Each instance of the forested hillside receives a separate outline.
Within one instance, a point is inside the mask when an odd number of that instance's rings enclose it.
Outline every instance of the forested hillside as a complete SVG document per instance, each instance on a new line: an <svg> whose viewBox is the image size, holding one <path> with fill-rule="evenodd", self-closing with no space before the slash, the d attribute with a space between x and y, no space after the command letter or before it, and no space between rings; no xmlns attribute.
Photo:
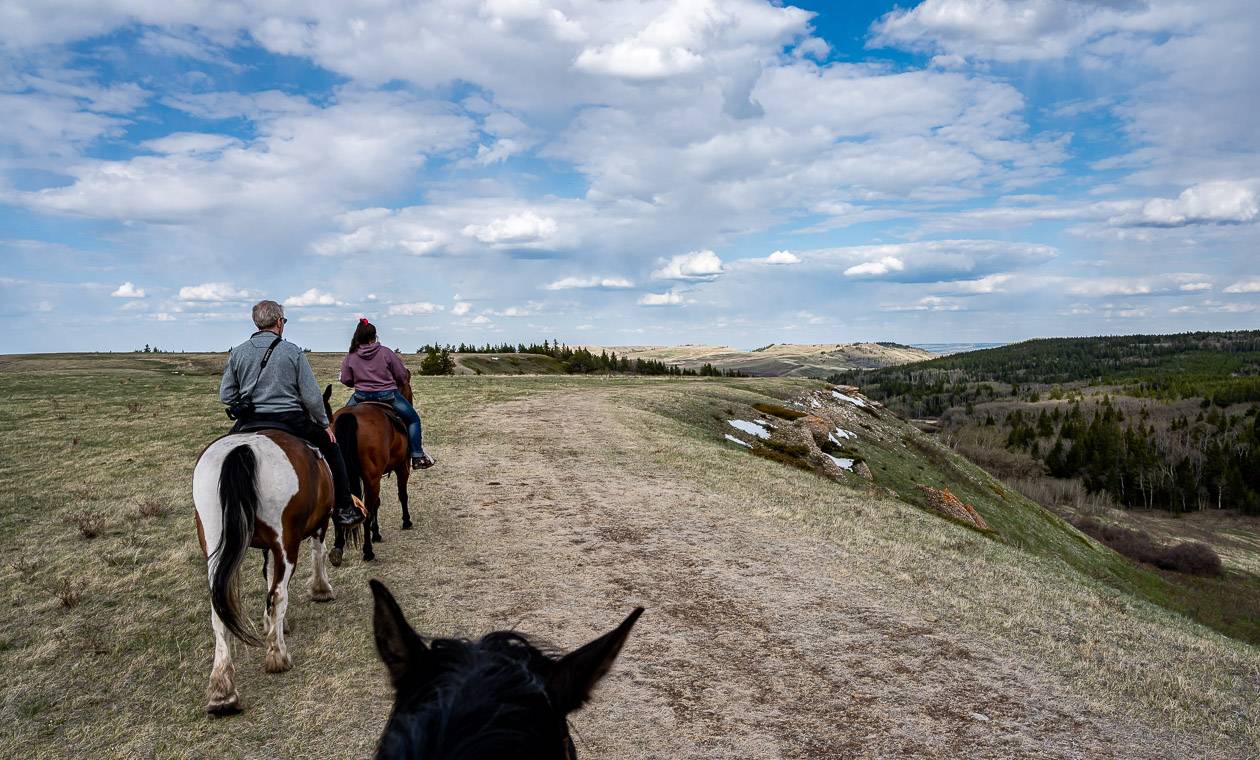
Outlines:
<svg viewBox="0 0 1260 760"><path fill-rule="evenodd" d="M832 380L860 385L866 393L906 417L939 419L941 432L969 446L976 458L990 460L1025 477L1049 477L1078 482L1091 494L1104 494L1119 506L1167 509L1178 512L1230 507L1256 515L1260 508L1260 331L1037 340L863 373L842 373ZM1015 458L993 456L998 447Z"/></svg>

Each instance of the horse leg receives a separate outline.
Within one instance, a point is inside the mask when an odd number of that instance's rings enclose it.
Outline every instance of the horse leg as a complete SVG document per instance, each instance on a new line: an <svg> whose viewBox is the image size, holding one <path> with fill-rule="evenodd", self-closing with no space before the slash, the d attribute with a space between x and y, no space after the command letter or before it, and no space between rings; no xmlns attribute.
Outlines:
<svg viewBox="0 0 1260 760"><path fill-rule="evenodd" d="M378 476L369 483L369 489L374 495L374 504L370 510L370 516L372 537L375 542L384 542L380 532L378 515L381 501L380 496L381 476Z"/></svg>
<svg viewBox="0 0 1260 760"><path fill-rule="evenodd" d="M288 560L282 547L276 546L272 549L274 560L274 575L268 601L267 649L264 662L264 669L271 674L287 671L291 666L291 660L284 640L285 630L285 618L288 602L288 587L295 564Z"/></svg>
<svg viewBox="0 0 1260 760"><path fill-rule="evenodd" d="M373 541L381 541L377 517L380 504L380 475L368 476L365 472L364 481L365 491L367 498L368 515L365 521L363 533L363 561L371 561L376 557L372 548Z"/></svg>
<svg viewBox="0 0 1260 760"><path fill-rule="evenodd" d="M230 715L241 711L238 694L234 684L234 669L231 652L231 647L226 626L211 607L211 622L215 637L215 650L214 661L207 691L207 702L206 711L213 715Z"/></svg>
<svg viewBox="0 0 1260 760"><path fill-rule="evenodd" d="M401 506L402 516L402 529L407 530L412 528L412 524L409 511L407 486L409 475L409 464L406 462L395 470L397 482L398 497Z"/></svg>
<svg viewBox="0 0 1260 760"><path fill-rule="evenodd" d="M324 530L321 530L319 535L313 535L309 539L312 551L312 573L310 585L311 599L317 602L324 602L333 600L335 596L330 583L325 562Z"/></svg>

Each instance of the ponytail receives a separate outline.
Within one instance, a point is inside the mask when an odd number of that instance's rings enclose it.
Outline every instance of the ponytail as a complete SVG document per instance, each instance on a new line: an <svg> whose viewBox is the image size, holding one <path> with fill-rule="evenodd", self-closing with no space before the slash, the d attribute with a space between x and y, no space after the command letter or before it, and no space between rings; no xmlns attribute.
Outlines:
<svg viewBox="0 0 1260 760"><path fill-rule="evenodd" d="M377 334L376 327L369 322L367 318L361 318L356 328L350 345L349 352L353 353L361 346L372 342L377 339Z"/></svg>

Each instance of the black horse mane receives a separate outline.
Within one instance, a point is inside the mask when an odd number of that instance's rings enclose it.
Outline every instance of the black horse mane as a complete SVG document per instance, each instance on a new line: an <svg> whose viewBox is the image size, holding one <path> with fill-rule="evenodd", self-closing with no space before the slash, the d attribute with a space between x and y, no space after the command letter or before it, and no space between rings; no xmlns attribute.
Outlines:
<svg viewBox="0 0 1260 760"><path fill-rule="evenodd" d="M566 717L553 706L543 677L554 667L557 658L535 645L524 635L510 631L496 631L476 641L456 638L436 638L429 643L430 658L424 672L399 688L395 708L379 744L378 758L416 757L449 760L477 760L481 758L530 758L529 748L552 748L545 756L552 757L562 741L567 741Z"/></svg>

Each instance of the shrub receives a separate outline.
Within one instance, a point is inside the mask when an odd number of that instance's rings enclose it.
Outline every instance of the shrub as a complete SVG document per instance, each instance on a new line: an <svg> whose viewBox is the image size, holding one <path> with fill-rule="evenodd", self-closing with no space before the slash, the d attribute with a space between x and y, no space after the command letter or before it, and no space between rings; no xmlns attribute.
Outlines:
<svg viewBox="0 0 1260 760"><path fill-rule="evenodd" d="M1097 539L1119 553L1134 560L1152 565L1165 570L1189 574L1218 576L1224 573L1219 555L1208 545L1197 542L1183 542L1170 546L1164 546L1157 543L1145 532L1105 524L1095 518L1088 517L1075 521L1074 525L1083 532Z"/></svg>
<svg viewBox="0 0 1260 760"><path fill-rule="evenodd" d="M59 582L55 590L56 595L64 608L72 608L78 605L81 599L81 590L67 577L63 577Z"/></svg>
<svg viewBox="0 0 1260 760"><path fill-rule="evenodd" d="M104 520L101 516L85 510L73 514L70 519L78 528L81 536L86 539L91 539L100 535L104 529Z"/></svg>
<svg viewBox="0 0 1260 760"><path fill-rule="evenodd" d="M1164 550L1157 565L1162 568L1188 574L1211 576L1219 576L1223 574L1223 566L1219 555L1208 545L1198 542L1182 542Z"/></svg>

